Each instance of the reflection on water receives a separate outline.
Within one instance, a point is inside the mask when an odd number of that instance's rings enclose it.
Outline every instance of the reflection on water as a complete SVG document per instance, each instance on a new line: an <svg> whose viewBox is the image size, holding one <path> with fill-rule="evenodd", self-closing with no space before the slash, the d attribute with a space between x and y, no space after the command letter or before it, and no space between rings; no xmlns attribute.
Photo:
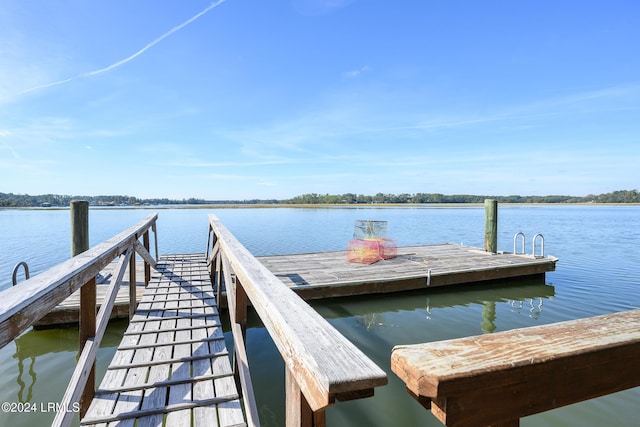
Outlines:
<svg viewBox="0 0 640 427"><path fill-rule="evenodd" d="M496 319L496 307L495 302L492 301L488 302L483 302L483 308L482 315L483 319L481 323L481 328L484 333L493 333L496 329L495 321Z"/></svg>
<svg viewBox="0 0 640 427"><path fill-rule="evenodd" d="M6 362L2 366L2 375L0 375L0 388L3 402L36 402L38 408L40 403L60 402L76 363L79 345L78 331L74 328L59 328L61 329L31 330L21 335L0 351L0 357ZM97 372L100 378L104 373L126 328L126 321L118 320L110 322L98 352ZM22 426L46 425L51 423L55 413L37 413L32 414L4 413L0 425ZM4 355L10 352L10 358ZM14 363L6 364L11 359Z"/></svg>
<svg viewBox="0 0 640 427"><path fill-rule="evenodd" d="M540 307L540 301L551 302L555 295L555 287L533 281L521 281L508 283L459 286L455 288L433 288L394 294L338 298L311 302L312 306L335 327L362 350L388 374L389 384L375 390L375 397L352 402L341 402L327 410L328 425L369 425L382 426L397 425L410 426L415 425L442 426L433 416L409 397L403 384L390 369L390 357L393 346L434 341L510 329L513 324L530 326L544 322L544 313L539 309L534 317L529 310L513 309L519 307ZM284 426L284 365L277 350L255 314L249 316L247 348L257 400L264 426Z"/></svg>
<svg viewBox="0 0 640 427"><path fill-rule="evenodd" d="M33 396L33 387L36 382L36 376L34 368L35 362L35 357L31 356L29 359L29 368L28 372L30 377L28 388L23 380L24 370L24 359L19 357L18 366L18 375L17 382L19 386L18 396L17 397L19 402L30 402ZM27 396L24 395L25 388L27 388Z"/></svg>
<svg viewBox="0 0 640 427"><path fill-rule="evenodd" d="M522 312L524 310L529 310L529 315L532 319L537 320L540 316L542 312L543 306L543 298L538 298L537 300L531 299L526 300L528 301L512 301L511 304L512 309L518 312ZM528 307L524 306L528 305Z"/></svg>

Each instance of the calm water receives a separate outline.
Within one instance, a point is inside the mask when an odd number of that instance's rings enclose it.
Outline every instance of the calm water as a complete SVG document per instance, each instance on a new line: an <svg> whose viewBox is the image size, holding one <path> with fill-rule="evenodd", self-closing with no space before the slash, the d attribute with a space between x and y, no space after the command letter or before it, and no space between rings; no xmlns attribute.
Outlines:
<svg viewBox="0 0 640 427"><path fill-rule="evenodd" d="M545 253L558 257L557 272L547 273L547 284L520 283L507 286L442 288L383 297L351 298L314 302L312 306L389 373L389 385L376 389L376 397L338 404L327 410L329 426L435 426L442 425L410 397L389 366L393 345L426 342L555 322L638 308L640 304L640 206L499 206L499 250L513 250L513 235L520 230L527 235L527 252L531 252L531 237L539 232L545 235ZM158 228L160 253L203 252L206 245L207 213L214 212L254 255L312 252L343 249L352 236L354 219L388 220L390 235L401 245L453 242L483 247L484 211L482 207L458 208L270 209L116 209L90 210L90 230L92 246L120 232L152 212L159 212ZM29 331L0 350L0 402L58 402L75 366L77 330ZM28 261L33 276L69 257L69 212L65 210L0 210L0 290L11 286L11 268L20 261ZM248 354L263 426L284 426L284 365L267 332L254 317L248 331ZM615 426L638 425L637 410L640 400L640 387L523 419L522 426ZM103 373L127 324L120 322L111 325L98 356L98 373ZM53 419L54 413L10 414L0 412L0 425L25 426L47 425Z"/></svg>

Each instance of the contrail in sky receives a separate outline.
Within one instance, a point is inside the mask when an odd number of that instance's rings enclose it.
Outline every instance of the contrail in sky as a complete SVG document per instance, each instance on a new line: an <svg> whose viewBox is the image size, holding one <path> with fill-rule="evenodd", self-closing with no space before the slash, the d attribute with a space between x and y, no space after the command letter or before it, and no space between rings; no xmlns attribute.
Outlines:
<svg viewBox="0 0 640 427"><path fill-rule="evenodd" d="M133 54L104 68L99 69L83 73L76 76L61 80L37 86L23 91L22 94L38 90L52 87L60 85L82 78L98 75L112 70L123 65L136 58L166 38L190 24L211 10L223 3L226 0L218 0L213 2L203 10L186 21L174 27L151 42Z"/></svg>

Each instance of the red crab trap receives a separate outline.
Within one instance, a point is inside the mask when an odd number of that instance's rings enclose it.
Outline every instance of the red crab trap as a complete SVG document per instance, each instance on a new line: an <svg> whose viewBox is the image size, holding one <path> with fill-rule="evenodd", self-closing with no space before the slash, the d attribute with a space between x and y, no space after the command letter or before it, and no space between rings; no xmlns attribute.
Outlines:
<svg viewBox="0 0 640 427"><path fill-rule="evenodd" d="M347 245L347 261L352 263L371 264L381 260L390 259L397 256L397 241L394 239L387 238L387 221L357 220L354 227L354 240L349 241Z"/></svg>

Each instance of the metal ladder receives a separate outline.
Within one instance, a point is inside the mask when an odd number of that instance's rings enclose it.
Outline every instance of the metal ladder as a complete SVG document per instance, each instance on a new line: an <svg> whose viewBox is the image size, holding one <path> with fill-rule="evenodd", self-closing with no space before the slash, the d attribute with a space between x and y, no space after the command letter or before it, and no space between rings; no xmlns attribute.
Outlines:
<svg viewBox="0 0 640 427"><path fill-rule="evenodd" d="M544 258L544 236L540 233L538 233L533 236L532 251L531 256L538 258ZM514 235L513 244L513 252L516 256L519 254L526 255L525 247L526 243L526 238L524 232L519 232ZM521 251L518 253L517 244L520 236L521 238ZM540 253L539 255L536 255L536 249L538 240L539 241Z"/></svg>
<svg viewBox="0 0 640 427"><path fill-rule="evenodd" d="M20 262L14 266L12 274L12 286L15 286L17 283L17 274L20 267L24 267L25 280L27 280L30 278L30 274L28 264L24 261Z"/></svg>

